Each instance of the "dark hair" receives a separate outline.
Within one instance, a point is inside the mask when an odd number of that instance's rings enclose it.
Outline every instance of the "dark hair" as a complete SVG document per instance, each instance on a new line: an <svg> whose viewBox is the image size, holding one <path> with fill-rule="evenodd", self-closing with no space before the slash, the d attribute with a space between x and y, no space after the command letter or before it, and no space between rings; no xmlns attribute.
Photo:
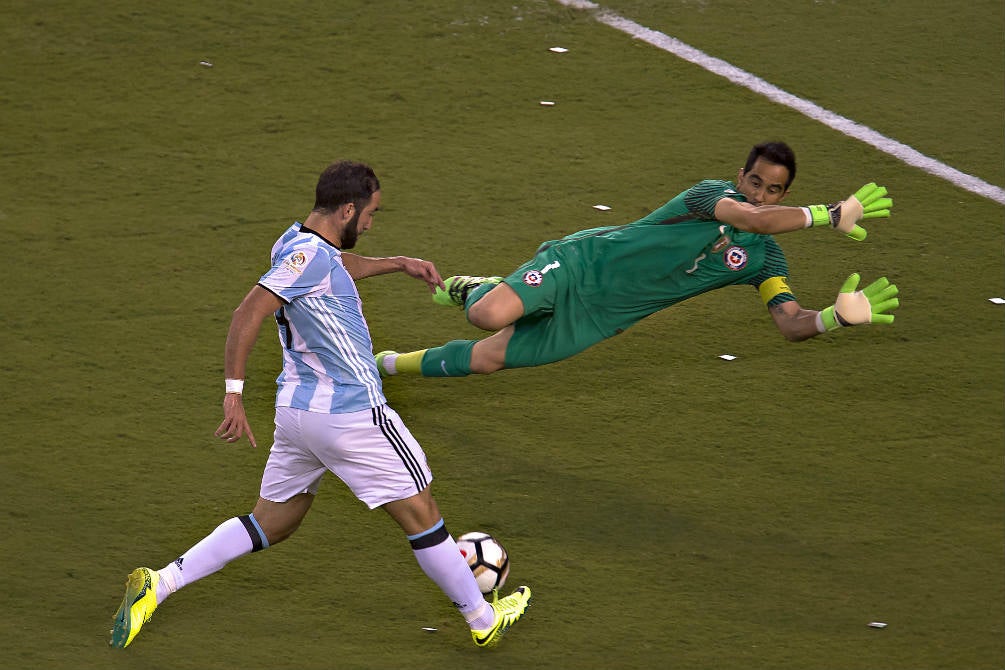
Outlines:
<svg viewBox="0 0 1005 670"><path fill-rule="evenodd" d="M789 174L784 188L788 189L796 175L796 159L793 151L785 142L763 142L754 146L749 154L743 172L749 172L758 158L763 158L765 161L785 167Z"/></svg>
<svg viewBox="0 0 1005 670"><path fill-rule="evenodd" d="M333 211L342 205L352 202L359 208L365 205L376 191L380 189L380 183L371 167L362 163L350 161L339 161L328 166L321 174L317 183L314 211Z"/></svg>

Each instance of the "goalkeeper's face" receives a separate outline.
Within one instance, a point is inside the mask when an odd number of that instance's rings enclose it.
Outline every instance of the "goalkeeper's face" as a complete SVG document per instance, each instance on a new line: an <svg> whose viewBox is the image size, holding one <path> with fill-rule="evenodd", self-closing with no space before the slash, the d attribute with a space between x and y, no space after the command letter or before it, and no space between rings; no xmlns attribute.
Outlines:
<svg viewBox="0 0 1005 670"><path fill-rule="evenodd" d="M786 186L789 176L789 170L784 166L758 158L749 171L740 168L737 180L737 190L745 196L750 204L757 206L778 204L784 199L788 192Z"/></svg>

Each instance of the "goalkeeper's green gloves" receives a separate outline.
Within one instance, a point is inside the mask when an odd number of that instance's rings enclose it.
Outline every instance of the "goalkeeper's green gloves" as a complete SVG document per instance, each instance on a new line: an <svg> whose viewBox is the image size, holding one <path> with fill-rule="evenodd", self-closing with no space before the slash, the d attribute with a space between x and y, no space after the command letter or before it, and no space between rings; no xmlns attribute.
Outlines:
<svg viewBox="0 0 1005 670"><path fill-rule="evenodd" d="M854 273L843 283L835 304L819 312L819 323L827 332L841 327L871 323L891 324L894 320L894 315L887 313L899 307L898 288L885 277L878 279L862 290L856 290L860 280L859 273Z"/></svg>
<svg viewBox="0 0 1005 670"><path fill-rule="evenodd" d="M886 188L869 182L846 200L831 205L814 205L804 208L809 213L807 227L828 225L844 233L850 238L857 241L863 241L867 234L866 230L857 224L860 220L890 217L890 209L893 205L892 199L886 196L888 192Z"/></svg>

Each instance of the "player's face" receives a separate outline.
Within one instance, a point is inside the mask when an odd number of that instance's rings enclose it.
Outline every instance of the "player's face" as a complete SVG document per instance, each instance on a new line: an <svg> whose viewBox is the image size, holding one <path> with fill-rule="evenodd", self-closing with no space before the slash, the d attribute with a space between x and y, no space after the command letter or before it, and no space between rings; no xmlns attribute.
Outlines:
<svg viewBox="0 0 1005 670"><path fill-rule="evenodd" d="M781 165L769 162L759 157L749 171L739 170L737 182L737 190L745 196L748 202L756 206L779 204L787 193L786 185L789 175L788 169Z"/></svg>
<svg viewBox="0 0 1005 670"><path fill-rule="evenodd" d="M360 236L372 226L374 213L379 209L381 196L379 189L373 193L368 203L358 209L352 204L353 217L344 225L341 240L341 249L352 249Z"/></svg>

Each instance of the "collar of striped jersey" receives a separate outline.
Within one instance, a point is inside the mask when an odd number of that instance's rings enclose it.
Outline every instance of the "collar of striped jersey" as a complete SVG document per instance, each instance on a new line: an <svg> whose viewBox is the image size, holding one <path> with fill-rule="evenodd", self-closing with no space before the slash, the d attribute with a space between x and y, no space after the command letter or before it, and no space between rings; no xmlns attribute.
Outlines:
<svg viewBox="0 0 1005 670"><path fill-rule="evenodd" d="M301 232L303 232L316 235L328 244L333 247L341 251L340 247L317 231L302 224L301 225Z"/></svg>

